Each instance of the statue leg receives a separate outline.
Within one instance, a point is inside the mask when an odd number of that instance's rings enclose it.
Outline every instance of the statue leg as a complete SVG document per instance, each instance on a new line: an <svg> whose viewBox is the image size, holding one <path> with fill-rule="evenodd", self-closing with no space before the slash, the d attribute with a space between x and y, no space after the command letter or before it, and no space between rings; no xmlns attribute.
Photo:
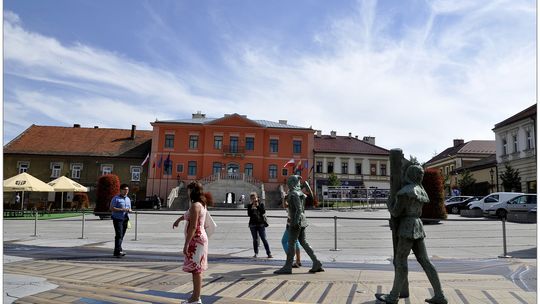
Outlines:
<svg viewBox="0 0 540 304"><path fill-rule="evenodd" d="M280 269L273 272L276 274L291 274L292 272L292 266L295 253L295 242L297 241L300 234L300 229L291 229L289 226L289 237L287 247L287 256L285 265Z"/></svg>
<svg viewBox="0 0 540 304"><path fill-rule="evenodd" d="M398 299L399 295L403 288L404 283L408 281L408 266L407 259L413 245L413 241L414 240L400 237L398 242L395 259L395 274L393 286L389 296L393 299Z"/></svg>
<svg viewBox="0 0 540 304"><path fill-rule="evenodd" d="M447 304L448 302L444 295L438 274L434 266L430 261L427 252L424 241L424 239L419 239L414 242L412 249L415 256L417 260L424 270L433 288L434 292L434 297L430 299L426 299L426 302L436 304Z"/></svg>
<svg viewBox="0 0 540 304"><path fill-rule="evenodd" d="M313 265L309 272L313 273L317 272L321 272L325 270L322 268L322 264L318 259L315 254L313 250L307 242L305 236L305 228L300 228L300 231L298 240L300 244L304 250L308 255L312 261Z"/></svg>

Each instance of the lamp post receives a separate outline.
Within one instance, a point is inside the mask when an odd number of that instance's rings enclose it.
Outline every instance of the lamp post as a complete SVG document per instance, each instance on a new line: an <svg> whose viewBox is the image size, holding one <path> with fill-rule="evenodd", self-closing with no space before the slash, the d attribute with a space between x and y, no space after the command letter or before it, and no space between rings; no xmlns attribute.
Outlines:
<svg viewBox="0 0 540 304"><path fill-rule="evenodd" d="M181 185L180 184L180 176L178 173L176 178L177 182L177 186Z"/></svg>
<svg viewBox="0 0 540 304"><path fill-rule="evenodd" d="M494 171L492 167L489 172L490 173L491 183L490 191L493 192L494 178Z"/></svg>

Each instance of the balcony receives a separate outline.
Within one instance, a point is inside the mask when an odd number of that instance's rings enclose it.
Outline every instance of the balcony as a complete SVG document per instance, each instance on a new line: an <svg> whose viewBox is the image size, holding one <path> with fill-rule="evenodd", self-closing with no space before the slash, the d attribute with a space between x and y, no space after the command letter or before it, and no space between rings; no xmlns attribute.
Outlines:
<svg viewBox="0 0 540 304"><path fill-rule="evenodd" d="M245 154L245 146L225 145L223 145L221 151L222 152L224 157L229 157L236 158L236 157L240 158L244 158Z"/></svg>

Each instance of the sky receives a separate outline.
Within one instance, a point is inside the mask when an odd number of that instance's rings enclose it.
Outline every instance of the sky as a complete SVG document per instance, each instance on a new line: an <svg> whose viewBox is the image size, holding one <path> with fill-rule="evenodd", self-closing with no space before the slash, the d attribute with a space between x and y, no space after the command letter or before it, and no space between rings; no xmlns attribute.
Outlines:
<svg viewBox="0 0 540 304"><path fill-rule="evenodd" d="M225 114L239 113L255 120L287 120L289 124L321 130L323 134L375 136L377 145L386 149L401 148L406 156L411 154L423 163L453 144L453 139L476 140L494 140L493 125L536 103L536 3L532 0L406 0L402 1L348 0L327 1L313 0L227 0L166 0L154 1L132 0L3 0L3 140L5 145L32 124L42 125L122 128L129 129L133 123L140 129L151 130L150 122L157 120L184 119L199 111L210 117L220 118Z"/></svg>

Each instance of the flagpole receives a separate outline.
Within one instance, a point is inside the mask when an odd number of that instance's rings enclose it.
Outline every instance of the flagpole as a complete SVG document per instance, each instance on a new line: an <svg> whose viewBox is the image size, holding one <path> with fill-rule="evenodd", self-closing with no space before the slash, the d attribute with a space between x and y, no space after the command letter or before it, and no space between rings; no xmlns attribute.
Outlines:
<svg viewBox="0 0 540 304"><path fill-rule="evenodd" d="M154 195L156 193L155 188L156 170L156 166L157 152L154 159L153 167L153 171L152 184L152 194Z"/></svg>

